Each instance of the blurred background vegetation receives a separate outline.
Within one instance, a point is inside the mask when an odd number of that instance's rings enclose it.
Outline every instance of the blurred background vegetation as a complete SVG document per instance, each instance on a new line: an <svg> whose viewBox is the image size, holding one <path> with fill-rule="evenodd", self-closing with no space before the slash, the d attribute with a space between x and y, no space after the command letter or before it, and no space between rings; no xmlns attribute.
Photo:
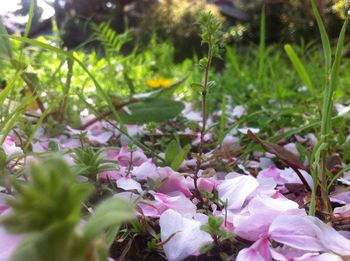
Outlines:
<svg viewBox="0 0 350 261"><path fill-rule="evenodd" d="M190 82L202 82L201 70L197 65L198 59L206 51L200 44L198 34L199 26L194 23L200 12L209 10L225 23L222 59L216 59L209 76L218 83L209 96L208 111L214 111L220 108L225 100L230 106L243 105L249 108L249 112L259 111L263 113L251 118L250 126L258 126L262 129L278 129L284 126L299 126L312 120L313 115L317 115L317 107L321 92L308 93L283 49L283 44L291 43L304 64L317 90L321 90L323 79L319 76L324 63L320 45L319 33L313 16L309 0L34 0L35 4L33 22L28 36L45 43L74 52L75 57L81 60L108 95L125 96L148 91L153 87L146 84L149 79L170 79L175 82L187 78L177 93L185 101L198 102L198 93L191 91ZM43 101L54 99L65 89L65 79L72 74L71 85L71 101L77 101L68 104L67 111L82 111L88 106L89 111L94 113L103 112L107 105L96 93L94 84L79 66L75 66L72 73L66 65L67 59L54 52L48 52L36 47L28 45L20 55L22 61L29 65L26 70L36 75L38 92L42 94ZM0 6L0 14L9 33L23 35L30 7L31 0L1 0L7 3ZM317 5L326 24L327 30L334 41L339 33L342 24L349 12L350 0L317 0ZM350 104L347 98L350 93L350 71L346 69L350 63L350 59L344 59L343 65L340 69L340 87L335 95L345 105ZM0 59L0 80L10 82L15 71ZM78 124L79 114L69 113L69 121ZM264 8L266 16L266 26L261 25L261 15ZM18 82L19 87L13 95L19 96L23 86ZM346 44L345 53L349 50ZM21 45L13 40L13 44ZM278 115L279 121L274 120ZM304 111L307 104L308 111Z"/></svg>
<svg viewBox="0 0 350 261"><path fill-rule="evenodd" d="M172 41L176 47L177 59L191 56L195 50L199 49L198 29L194 22L199 12L209 10L226 22L227 37L230 37L231 41L245 43L253 41L259 42L260 13L264 5L266 10L266 43L298 42L302 39L308 42L318 36L310 5L310 1L306 0L136 0L35 0L36 5L34 18L30 36L35 36L52 32L52 16L57 25L63 44L69 48L74 48L87 41L93 32L90 25L94 23L108 22L111 28L119 33L128 31L145 47L155 34L158 39L166 39ZM329 33L333 38L337 36L343 21L346 17L350 7L350 0L317 0L318 8L326 22ZM26 21L25 16L29 13L30 0L5 0L1 11L5 24L10 32L23 32ZM96 42L88 45L93 47ZM6 9L12 11L6 14Z"/></svg>

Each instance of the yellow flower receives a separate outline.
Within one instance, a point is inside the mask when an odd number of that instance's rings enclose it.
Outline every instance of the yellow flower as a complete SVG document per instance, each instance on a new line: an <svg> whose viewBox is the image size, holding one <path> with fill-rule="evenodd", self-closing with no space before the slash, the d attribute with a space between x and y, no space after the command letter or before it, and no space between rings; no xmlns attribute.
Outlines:
<svg viewBox="0 0 350 261"><path fill-rule="evenodd" d="M146 81L146 83L148 86L156 89L161 88L167 88L173 84L174 82L173 80L165 78L160 78L156 79L150 79Z"/></svg>

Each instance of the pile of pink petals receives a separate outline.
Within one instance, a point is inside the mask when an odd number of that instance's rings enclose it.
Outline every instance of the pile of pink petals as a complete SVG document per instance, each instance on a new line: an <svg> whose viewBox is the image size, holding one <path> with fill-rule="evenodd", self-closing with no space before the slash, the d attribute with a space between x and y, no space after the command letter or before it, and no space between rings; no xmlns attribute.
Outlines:
<svg viewBox="0 0 350 261"><path fill-rule="evenodd" d="M245 241L248 247L240 250L236 258L239 261L266 261L271 260L326 261L347 260L350 256L350 233L345 231L337 231L331 226L314 217L308 216L305 210L300 207L303 199L290 192L287 199L288 184L302 184L295 172L288 168L282 170L270 164L267 168L261 169L257 177L251 176L246 170L244 174L235 172L227 173L215 173L209 177L201 173L198 182L199 189L208 193L217 192L219 198L222 202L226 202L226 209L211 203L209 215L225 218L222 229L226 229ZM155 219L159 219L161 238L166 257L171 261L182 260L189 256L199 255L201 247L214 241L208 233L201 230L201 225L208 223L208 215L202 210L197 208L198 200L193 196L194 188L194 183L192 175L175 171L168 167L158 167L139 147L131 154L125 144L118 150L112 150L105 153L105 159L116 161L121 167L117 170L99 173L99 179L103 181L114 182L119 190L115 196L127 198L137 203L137 211L139 216ZM0 233L0 260L7 260L21 237L9 235L2 227ZM88 137L92 143L103 145L115 134L109 131L105 134L103 125L95 125L89 130ZM339 193L331 198L344 206L335 209L335 215L350 217L350 193ZM63 148L69 148L79 146L79 141L74 138L66 138L62 137L55 140ZM9 137L4 143L3 148L7 154L12 154L21 150L16 145L13 137ZM38 151L47 151L48 139L36 139L34 149ZM0 197L0 215L7 211L6 207ZM306 171L301 171L307 181L311 184L311 176ZM234 143L236 139L227 139L228 142ZM70 130L73 134L78 131Z"/></svg>

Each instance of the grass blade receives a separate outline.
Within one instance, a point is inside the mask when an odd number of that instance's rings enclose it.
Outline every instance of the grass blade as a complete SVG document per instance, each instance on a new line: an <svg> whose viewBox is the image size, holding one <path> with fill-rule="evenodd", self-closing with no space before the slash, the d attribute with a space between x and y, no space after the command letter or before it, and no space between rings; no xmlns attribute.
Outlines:
<svg viewBox="0 0 350 261"><path fill-rule="evenodd" d="M288 44L284 46L284 48L287 54L299 76L303 82L307 87L309 89L310 93L314 93L314 87L308 74L303 64L295 52L292 46Z"/></svg>
<svg viewBox="0 0 350 261"><path fill-rule="evenodd" d="M37 131L46 117L53 109L56 105L60 103L63 97L59 97L61 98L57 99L51 103L47 109L42 113L35 126L32 131L30 136L28 138L25 146L24 149L25 150L28 148L34 138Z"/></svg>
<svg viewBox="0 0 350 261"><path fill-rule="evenodd" d="M3 24L1 17L0 18L0 57L6 58L8 59L12 59L12 57L13 57L11 44L9 40L9 36Z"/></svg>
<svg viewBox="0 0 350 261"><path fill-rule="evenodd" d="M326 68L326 73L328 74L330 73L331 63L332 63L331 48L329 38L325 28L324 24L320 15L317 7L315 3L315 0L311 0L311 3L312 7L316 20L321 36L321 37L323 48L325 58Z"/></svg>
<svg viewBox="0 0 350 261"><path fill-rule="evenodd" d="M24 37L28 37L28 36L30 32L31 27L34 14L35 1L33 0L31 0L29 12L29 15L27 23L25 28Z"/></svg>
<svg viewBox="0 0 350 261"><path fill-rule="evenodd" d="M340 61L341 59L344 45L344 41L347 25L347 20L346 20L343 25L338 39L336 51L333 66L332 64L331 79L331 84L333 91L335 91L339 74Z"/></svg>
<svg viewBox="0 0 350 261"><path fill-rule="evenodd" d="M265 61L264 63L265 57L265 46L266 42L265 31L265 7L264 5L261 12L260 31L260 35L259 48L258 55L259 63L258 72L258 76L259 86L263 80L263 76L265 69Z"/></svg>

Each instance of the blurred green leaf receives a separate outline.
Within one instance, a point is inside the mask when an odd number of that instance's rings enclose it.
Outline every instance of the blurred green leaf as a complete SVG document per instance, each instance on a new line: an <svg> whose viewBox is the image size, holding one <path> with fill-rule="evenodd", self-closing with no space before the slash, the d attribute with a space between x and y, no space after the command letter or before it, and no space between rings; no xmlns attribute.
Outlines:
<svg viewBox="0 0 350 261"><path fill-rule="evenodd" d="M104 232L108 228L115 226L120 226L124 222L130 220L134 218L133 208L131 204L125 200L117 198L110 198L103 201L96 209L89 219L84 228L83 236L86 240L90 240L95 237Z"/></svg>
<svg viewBox="0 0 350 261"><path fill-rule="evenodd" d="M314 87L308 74L303 64L295 52L292 46L288 44L284 46L284 48L296 71L298 72L299 76L303 82L307 87L310 92L310 93L314 93Z"/></svg>
<svg viewBox="0 0 350 261"><path fill-rule="evenodd" d="M192 82L191 87L194 91L196 91L200 92L205 90L205 86L204 88L203 84L199 83L193 83Z"/></svg>
<svg viewBox="0 0 350 261"><path fill-rule="evenodd" d="M8 37L8 34L3 24L1 17L0 18L0 56L2 56L2 57L10 60L13 57L11 44Z"/></svg>
<svg viewBox="0 0 350 261"><path fill-rule="evenodd" d="M175 101L169 98L165 97L158 97L158 98L146 101L137 102L128 106L128 111L130 111L130 114L125 112L121 112L120 115L124 123L131 124L140 124L152 122L160 122L172 119L180 113L185 107L183 103L179 101Z"/></svg>
<svg viewBox="0 0 350 261"><path fill-rule="evenodd" d="M171 164L171 168L175 170L177 170L180 166L186 157L188 153L191 149L191 145L189 144L188 144L178 153L174 159Z"/></svg>
<svg viewBox="0 0 350 261"><path fill-rule="evenodd" d="M166 164L169 164L169 166L174 159L178 153L180 149L178 144L176 140L172 140L168 145L165 152L165 156Z"/></svg>

